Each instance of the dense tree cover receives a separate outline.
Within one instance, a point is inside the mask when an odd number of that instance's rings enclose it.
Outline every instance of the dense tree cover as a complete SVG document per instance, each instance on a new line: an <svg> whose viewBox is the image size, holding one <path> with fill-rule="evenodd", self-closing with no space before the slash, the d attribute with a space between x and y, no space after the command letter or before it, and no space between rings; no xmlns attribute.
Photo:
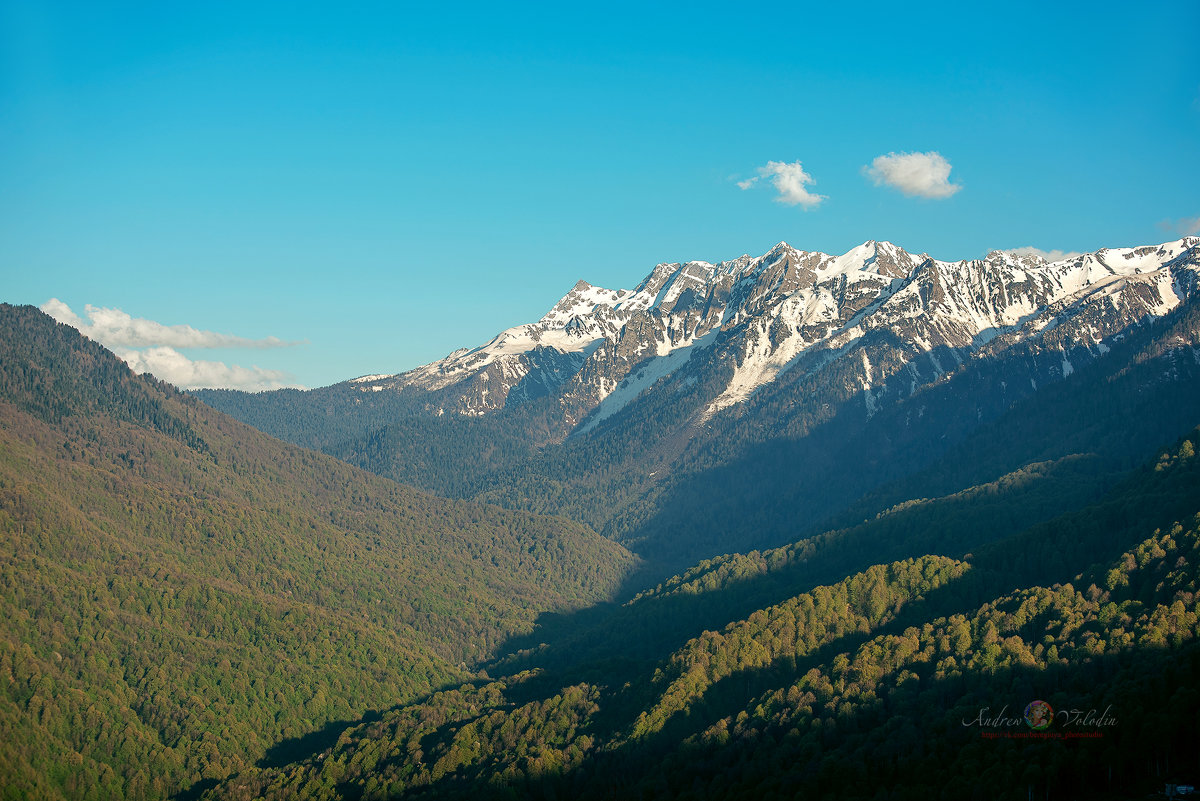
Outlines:
<svg viewBox="0 0 1200 801"><path fill-rule="evenodd" d="M0 528L5 544L0 564L0 798L161 798L198 783L217 780L330 725L473 676L468 667L513 634L529 630L539 613L585 605L607 596L633 561L619 546L570 521L437 498L398 485L323 455L278 442L150 379L135 376L114 356L32 308L0 308Z"/></svg>
<svg viewBox="0 0 1200 801"><path fill-rule="evenodd" d="M446 416L433 426L426 417L411 416L379 425L380 417L374 418L377 427L361 437L327 445L324 451L350 463L400 482L414 485L451 497L472 498L492 485L498 472L506 472L512 465L525 463L535 451L535 445L539 440L537 414L545 404L537 404L538 408L522 407L494 418Z"/></svg>
<svg viewBox="0 0 1200 801"><path fill-rule="evenodd" d="M190 392L212 407L233 416L281 439L307 447L322 449L325 445L356 439L365 435L378 425L378 419L401 419L423 409L411 393L361 393L351 385L340 384L312 390L283 389L277 391L254 393L222 389L200 389Z"/></svg>
<svg viewBox="0 0 1200 801"><path fill-rule="evenodd" d="M1200 468L1198 431L1105 495L1101 502L990 545L966 563L937 555L877 566L835 584L812 589L695 637L665 657L621 671L549 668L462 687L386 713L381 720L347 729L333 747L287 767L249 771L211 792L213 798L565 797L722 798L826 797L877 798L1081 796L1121 798L1151 793L1170 779L1186 780L1200 772L1200 571ZM721 591L693 583L714 570L711 564L633 602L649 605ZM1042 734L1027 727L1021 713L1032 700L1046 700L1058 714ZM787 553L758 554L766 574L787 567ZM755 578L725 574L724 589L755 583ZM1178 522L1144 528L1184 508Z"/></svg>
<svg viewBox="0 0 1200 801"><path fill-rule="evenodd" d="M58 424L83 421L90 415L99 413L116 420L147 426L197 450L205 451L205 445L183 416L173 414L159 401L162 393L174 394L170 387L148 376L138 378L106 349L67 326L47 326L47 317L28 307L18 308L0 303L0 313L3 317L0 342L0 399L46 422Z"/></svg>
<svg viewBox="0 0 1200 801"><path fill-rule="evenodd" d="M869 798L888 788L905 798L981 796L1023 798L1029 794L1113 793L1117 798L1155 790L1173 775L1191 776L1199 768L1195 727L1200 701L1195 689L1200 673L1195 568L1199 519L1155 535L1104 571L1113 587L1097 586L1100 572L1085 576L1086 590L1059 584L1003 595L970 614L959 614L881 635L806 672L801 678L756 697L740 711L720 718L683 741L660 768L674 783L663 795L685 797L791 796L807 793ZM1028 739L1028 727L984 726L980 720L1000 716L1019 719L1024 705L1042 698L1060 713L1049 739ZM1085 720L1093 709L1092 722L1109 717L1111 726L1089 725ZM657 779L643 770L642 787L655 787ZM695 779L702 780L702 791L693 793Z"/></svg>
<svg viewBox="0 0 1200 801"><path fill-rule="evenodd" d="M334 798L363 792L369 797L383 797L449 779L458 784L470 778L501 786L580 766L594 746L601 688L587 683L571 685L525 703L511 702L530 684L537 686L536 675L524 671L504 680L435 695L418 706L400 707L379 721L344 733L331 753L321 755L296 769L250 771L221 793L240 798L299 792L303 798ZM660 730L672 715L683 713L713 685L736 672L794 659L853 632L867 632L889 620L911 598L933 590L962 573L966 565L938 556L873 568L829 587L820 587L728 627L723 633L708 632L689 643L656 670L649 687L626 690L619 704L628 709L633 698L655 699L617 739L638 740Z"/></svg>
<svg viewBox="0 0 1200 801"><path fill-rule="evenodd" d="M899 505L857 525L828 532L778 548L729 554L700 562L680 574L643 591L621 606L607 605L564 616L544 615L538 632L510 643L508 655L494 666L509 669L573 665L600 660L660 658L705 629L719 629L730 621L786 599L800 591L867 568L881 559L902 560L933 552L959 558L972 554L992 582L996 574L1052 579L1077 572L1101 557L1114 557L1143 530L1188 515L1187 470L1159 474L1148 466L1127 477L1083 513L1056 516L1052 523L1036 525L1059 509L1085 502L1069 495L1069 488L1091 486L1074 480L1076 474L1090 475L1087 458L1073 457L1054 462L1031 465L993 482L941 498L915 500ZM994 589L975 588L976 580L955 583L959 601L980 604ZM1103 534L1094 530L1097 518L1103 519ZM1026 543L1018 549L1006 540ZM1046 572L1043 562L1059 572Z"/></svg>
<svg viewBox="0 0 1200 801"><path fill-rule="evenodd" d="M1076 575L1098 560L1115 559L1146 531L1193 515L1200 490L1200 463L1162 460L1134 471L1089 507L1029 527L1042 516L1038 477L1060 465L1035 465L999 481L943 498L908 502L850 529L829 532L776 549L724 556L703 562L618 606L608 605L565 616L543 616L543 624L533 636L515 639L506 650L514 652L490 666L491 671L544 667L555 671L602 663L610 673L629 666L630 660L659 660L705 629L716 630L761 608L780 603L797 592L865 568L878 558L905 559L933 550L955 558L969 558L977 569L939 593L939 606L929 614L971 608L994 596L998 590L1031 582L1053 583Z"/></svg>

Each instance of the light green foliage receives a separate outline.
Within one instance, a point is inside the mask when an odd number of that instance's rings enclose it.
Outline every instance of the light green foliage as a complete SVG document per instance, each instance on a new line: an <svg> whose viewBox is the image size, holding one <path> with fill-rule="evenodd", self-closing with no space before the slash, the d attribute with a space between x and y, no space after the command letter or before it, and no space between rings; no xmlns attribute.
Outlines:
<svg viewBox="0 0 1200 801"><path fill-rule="evenodd" d="M117 358L34 310L0 307L0 531L5 543L0 570L0 782L10 797L162 798L191 785L248 768L279 744L421 695L470 675L464 663L480 660L508 636L530 629L539 613L593 603L608 594L632 560L620 547L569 521L434 498L263 435L149 379L136 377Z"/></svg>

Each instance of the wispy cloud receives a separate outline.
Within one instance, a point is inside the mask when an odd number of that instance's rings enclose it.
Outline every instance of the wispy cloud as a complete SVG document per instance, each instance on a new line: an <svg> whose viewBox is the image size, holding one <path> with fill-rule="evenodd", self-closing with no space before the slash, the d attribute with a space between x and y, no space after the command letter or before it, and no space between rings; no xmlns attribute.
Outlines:
<svg viewBox="0 0 1200 801"><path fill-rule="evenodd" d="M1184 236L1190 236L1200 234L1200 216L1189 218L1181 218L1173 221L1169 219L1161 221L1156 225L1163 231L1178 233Z"/></svg>
<svg viewBox="0 0 1200 801"><path fill-rule="evenodd" d="M779 194L774 201L788 205L800 206L806 210L817 207L827 197L809 191L806 187L811 184L815 184L815 179L804 170L800 161L789 163L777 161L770 161L764 166L757 168L757 176L738 182L738 187L744 190L750 189L762 178L768 178Z"/></svg>
<svg viewBox="0 0 1200 801"><path fill-rule="evenodd" d="M119 309L99 307L87 304L83 310L89 321L83 321L64 303L56 298L52 298L42 305L42 310L59 320L77 328L87 336L109 347L146 347L162 345L173 347L216 348L268 348L292 346L301 343L284 341L274 337L251 339L233 335L195 329L187 325L168 326L152 320L135 318Z"/></svg>
<svg viewBox="0 0 1200 801"><path fill-rule="evenodd" d="M949 161L936 151L921 153L891 153L876 157L871 164L862 168L864 174L877 185L885 185L895 188L907 196L940 199L950 197L962 189L962 185L949 182L949 177L952 167Z"/></svg>
<svg viewBox="0 0 1200 801"><path fill-rule="evenodd" d="M112 350L137 373L148 373L185 389L209 387L257 391L297 385L290 380L293 376L283 371L227 364L217 361L191 360L175 348L237 348L260 349L292 346L302 343L285 341L275 337L254 339L202 330L186 325L168 325L142 318L135 318L119 309L85 306L83 319L61 300L53 297L40 306L42 310L58 321L76 328L86 336Z"/></svg>
<svg viewBox="0 0 1200 801"><path fill-rule="evenodd" d="M1002 252L1018 256L1036 256L1041 258L1048 262L1055 262L1073 259L1084 254L1082 252L1066 251L1056 249L1048 250L1049 251L1030 246L1027 246L1004 250Z"/></svg>

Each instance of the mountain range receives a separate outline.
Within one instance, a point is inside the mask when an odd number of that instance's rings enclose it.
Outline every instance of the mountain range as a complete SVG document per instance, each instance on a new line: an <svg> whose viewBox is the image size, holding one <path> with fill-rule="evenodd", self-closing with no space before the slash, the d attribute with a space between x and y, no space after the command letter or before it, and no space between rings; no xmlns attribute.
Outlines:
<svg viewBox="0 0 1200 801"><path fill-rule="evenodd" d="M546 395L556 396L563 414L561 434L585 434L626 407L657 382L680 371L682 382L698 380L704 361L731 360L732 376L694 413L694 424L741 402L789 371L813 373L841 360L853 362L864 411L869 416L892 396L909 397L972 358L986 358L1034 341L1057 358L1044 368L1064 376L1103 353L1125 328L1173 310L1196 291L1199 265L1194 249L1200 238L1188 238L1156 246L1104 250L1051 264L1038 256L994 252L983 260L941 262L923 254L915 256L890 243L869 241L841 256L799 251L782 242L763 256L717 263L658 264L634 291L602 289L581 281L537 322L508 329L478 348L459 350L438 361L401 374L364 376L350 382L361 392L425 390L424 409L433 414L482 415Z"/></svg>
<svg viewBox="0 0 1200 801"><path fill-rule="evenodd" d="M911 478L924 473L938 494L996 478L1029 462L1078 452L1068 432L1092 438L1087 450L1106 465L1125 469L1194 423L1194 392L1200 389L1200 337L1194 320L1200 263L1200 239L1193 237L1154 246L1106 249L1056 262L998 251L981 260L943 262L874 240L837 257L778 245L763 256L716 263L658 264L634 291L602 289L580 282L539 321L506 330L485 344L401 374L364 376L320 390L261 393L198 392L204 401L279 437L329 452L361 467L443 494L575 517L671 571L719 553L778 545L835 523L847 513L873 514L912 495ZM991 473L964 474L962 448L988 449ZM1044 430L1031 438L1008 436L1013 425L1037 426Z"/></svg>

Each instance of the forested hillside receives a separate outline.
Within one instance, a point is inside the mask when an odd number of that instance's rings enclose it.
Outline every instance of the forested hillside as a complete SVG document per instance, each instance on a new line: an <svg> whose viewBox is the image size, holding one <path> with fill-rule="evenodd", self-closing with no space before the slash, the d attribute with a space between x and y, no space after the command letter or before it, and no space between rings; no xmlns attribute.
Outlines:
<svg viewBox="0 0 1200 801"><path fill-rule="evenodd" d="M612 643L581 658L550 643L492 666L496 681L478 680L395 709L342 733L336 744L290 766L248 772L211 792L210 798L795 798L912 798L1143 797L1200 772L1200 642L1200 463L1197 431L1081 510L994 541L969 556L930 555L876 565L838 581L811 587L791 571L807 544L705 564L626 604L641 618L663 615L681 626L698 612L715 619L710 596L728 607L759 592L775 576L790 576L793 595L734 616L654 656L652 645L619 660L614 654L647 634L593 621L590 637ZM1049 726L1038 730L1025 722L1026 707L1040 699L1054 711ZM972 525L962 517L939 549L944 554ZM975 496L980 518L990 514L986 488ZM884 517L919 515L930 503L895 511ZM926 523L947 523L937 512Z"/></svg>
<svg viewBox="0 0 1200 801"><path fill-rule="evenodd" d="M164 798L187 788L198 789L264 759L281 761L331 725L474 676L471 665L548 610L565 611L605 599L634 561L624 549L571 521L432 497L304 449L278 442L148 377L137 377L114 355L33 308L0 306L0 528L6 544L0 567L0 792L3 798Z"/></svg>

